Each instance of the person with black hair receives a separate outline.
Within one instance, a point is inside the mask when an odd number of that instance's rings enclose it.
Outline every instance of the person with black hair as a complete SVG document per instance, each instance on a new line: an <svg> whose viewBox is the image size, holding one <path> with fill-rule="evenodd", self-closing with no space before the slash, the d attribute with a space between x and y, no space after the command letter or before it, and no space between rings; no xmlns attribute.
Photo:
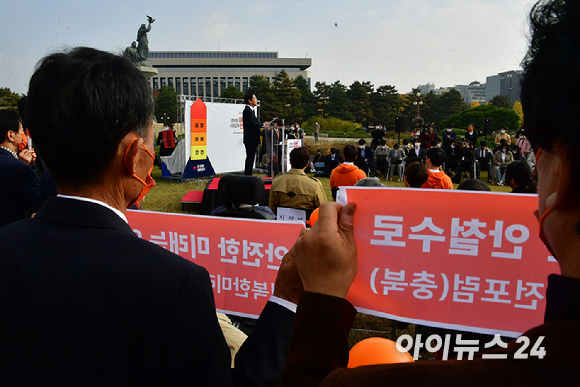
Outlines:
<svg viewBox="0 0 580 387"><path fill-rule="evenodd" d="M520 148L522 155L523 160L527 159L528 155L531 150L531 145L528 139L527 139L523 130L521 130L518 135L519 136L517 142L516 140L516 145Z"/></svg>
<svg viewBox="0 0 580 387"><path fill-rule="evenodd" d="M290 153L290 159L291 169L285 173L275 177L272 181L269 200L269 206L272 211L277 214L277 207L286 207L298 209L313 209L317 208L323 203L327 201L325 192L320 181L305 174L304 170L308 165L310 158L310 153L306 147L294 148Z"/></svg>
<svg viewBox="0 0 580 387"><path fill-rule="evenodd" d="M465 135L465 139L470 141L473 145L477 144L477 140L480 134L481 133L475 132L473 124L471 124L468 126L468 130L466 134Z"/></svg>
<svg viewBox="0 0 580 387"><path fill-rule="evenodd" d="M451 148L451 144L457 140L457 135L455 131L453 131L453 126L452 124L448 124L446 130L443 132L442 137L443 139L442 144L442 148L447 151Z"/></svg>
<svg viewBox="0 0 580 387"><path fill-rule="evenodd" d="M377 174L377 170L384 173L386 177L390 169L390 163L389 158L391 150L387 145L386 139L381 139L379 143L374 152L374 160L373 164L375 177Z"/></svg>
<svg viewBox="0 0 580 387"><path fill-rule="evenodd" d="M244 174L247 175L252 175L254 163L260 139L260 129L269 123L263 124L258 121L256 115L257 99L254 93L248 92L244 97L245 106L242 117L243 123L243 141L246 151L245 167Z"/></svg>
<svg viewBox="0 0 580 387"><path fill-rule="evenodd" d="M415 138L417 139L414 139L414 148L409 151L407 159L409 164L410 163L416 161L423 161L425 158L425 152L426 152L425 148L421 147L421 142L419 138Z"/></svg>
<svg viewBox="0 0 580 387"><path fill-rule="evenodd" d="M154 162L153 98L151 89L142 73L128 58L85 47L78 48L51 54L40 61L29 83L27 116L30 133L56 181L59 195L46 201L34 217L0 228L0 372L3 384L76 386L85 385L188 385L215 386L280 384L280 373L285 363L294 317L290 302L298 302L301 284L288 260L282 260L272 298L266 305L251 335L237 354L235 369L231 370L230 353L217 320L210 276L206 269L138 236L127 222L126 209L141 200L155 184L151 174ZM67 140L67 151L62 150L63 139Z"/></svg>
<svg viewBox="0 0 580 387"><path fill-rule="evenodd" d="M440 148L431 148L427 150L425 162L429 175L428 180L423 184L421 188L440 189L453 189L453 184L449 176L445 172L440 170L441 164L442 166L446 159L446 154L444 150Z"/></svg>
<svg viewBox="0 0 580 387"><path fill-rule="evenodd" d="M254 209L257 211L262 211L267 214L271 216L273 220L276 220L276 214L267 206L262 206L257 203L239 203L239 205L232 204L228 203L227 197L228 191L228 175L227 175L219 179L218 186L218 195L223 205L217 207L210 212L210 216L218 215L219 213L231 208L253 211ZM238 192L234 191L237 197ZM237 190L238 186L233 187ZM230 187L230 192L232 189Z"/></svg>
<svg viewBox="0 0 580 387"><path fill-rule="evenodd" d="M537 154L537 167L539 179L538 210L540 237L560 265L561 274L549 274L545 297L544 323L530 329L504 347L494 350L495 360L476 357L470 360L422 361L411 363L385 364L348 368L348 335L357 311L346 298L357 270L357 254L353 240L355 207L352 203L344 207L321 207L317 226L300 238L289 253L296 262L305 290L299 304L288 363L283 374L284 386L360 387L399 386L507 386L514 387L545 386L578 386L578 365L580 361L580 247L579 227L580 219L580 176L577 172L580 161L575 155L580 143L580 136L574 124L577 120L575 107L580 105L580 95L575 92L580 85L580 2L573 0L540 0L531 11L532 36L528 53L523 62L524 73L521 82L521 97L526 123L526 133ZM529 343L538 343L544 357L518 356L530 350ZM525 264L534 264L534 259ZM554 98L556 94L565 98ZM318 245L322 239L325 245Z"/></svg>
<svg viewBox="0 0 580 387"><path fill-rule="evenodd" d="M501 126L500 131L500 132L495 138L495 143L498 147L500 145L501 141L501 140L505 140L506 143L510 145L511 145L511 137L508 133L507 135L507 129L505 126Z"/></svg>
<svg viewBox="0 0 580 387"><path fill-rule="evenodd" d="M315 173L315 177L329 177L334 169L344 161L342 156L340 155L340 151L336 148L333 147L329 149L329 153L325 156L323 160L325 164L324 171Z"/></svg>
<svg viewBox="0 0 580 387"><path fill-rule="evenodd" d="M373 130L371 134L372 138L371 147L374 150L378 147L383 139L384 135L384 132L379 125L376 125L374 130Z"/></svg>
<svg viewBox="0 0 580 387"><path fill-rule="evenodd" d="M159 132L157 138L156 145L160 146L159 156L171 156L175 149L176 145L176 140L175 131L171 128L169 123L165 121L162 131Z"/></svg>
<svg viewBox="0 0 580 387"><path fill-rule="evenodd" d="M458 185L457 190L462 190L483 191L491 191L489 187L483 181L476 179L470 178L464 180Z"/></svg>
<svg viewBox="0 0 580 387"><path fill-rule="evenodd" d="M17 112L8 108L0 108L0 115L0 227L24 219L29 210L37 204L41 199L38 181L33 171L28 165L32 160L33 152L28 152L28 163L18 158L19 146L25 144L26 135L24 131Z"/></svg>
<svg viewBox="0 0 580 387"><path fill-rule="evenodd" d="M459 179L459 183L463 174L465 178L465 174L469 174L470 179L475 177L475 154L473 149L472 144L469 140L465 139L461 144L459 151Z"/></svg>
<svg viewBox="0 0 580 387"><path fill-rule="evenodd" d="M493 161L492 175L496 178L497 185L503 186L505 181L505 173L508 165L514 162L513 155L507 142L503 142L500 149L494 156Z"/></svg>
<svg viewBox="0 0 580 387"><path fill-rule="evenodd" d="M319 137L320 127L320 126L317 120L313 126L314 130L313 134L314 136L315 142L317 142Z"/></svg>
<svg viewBox="0 0 580 387"><path fill-rule="evenodd" d="M409 164L405 169L404 176L403 180L406 187L415 188L421 188L427 181L429 177L429 171L424 163L416 161Z"/></svg>
<svg viewBox="0 0 580 387"><path fill-rule="evenodd" d="M374 153L372 149L367 145L365 139L360 139L358 143L358 157L357 159L360 164L356 164L365 172L365 174L369 175L369 172L374 171Z"/></svg>
<svg viewBox="0 0 580 387"><path fill-rule="evenodd" d="M481 170L482 168L488 171L488 182L492 183L491 174L491 163L493 155L487 145L487 141L482 140L479 147L474 150L476 161L476 178L479 179Z"/></svg>
<svg viewBox="0 0 580 387"><path fill-rule="evenodd" d="M507 166L505 174L505 183L512 188L512 193L528 193L533 194L537 193L537 186L535 181L533 180L530 168L527 162L523 161L515 161Z"/></svg>
<svg viewBox="0 0 580 387"><path fill-rule="evenodd" d="M357 181L367 177L364 171L357 167L354 162L357 157L357 149L352 145L346 145L343 150L344 162L333 170L330 177L330 186L333 193L333 198L335 198L336 192L339 186L353 186Z"/></svg>
<svg viewBox="0 0 580 387"><path fill-rule="evenodd" d="M389 181L393 181L393 176L396 170L398 178L398 182L402 181L403 174L403 170L405 163L405 154L404 150L399 148L399 144L396 142L390 152L389 159L391 166Z"/></svg>
<svg viewBox="0 0 580 387"><path fill-rule="evenodd" d="M414 144L411 144L409 140L409 139L404 138L402 142L402 146L401 148L405 153L405 157L408 157L409 155L410 150L412 150L414 146Z"/></svg>
<svg viewBox="0 0 580 387"><path fill-rule="evenodd" d="M427 149L429 149L432 145L432 141L434 141L438 139L437 133L435 132L434 125L432 124L428 124L426 129L422 132L420 136L421 142L421 147Z"/></svg>
<svg viewBox="0 0 580 387"><path fill-rule="evenodd" d="M500 144L495 147L493 151L494 156L498 151L500 151L503 145L507 144L507 143L505 139L501 139L500 142Z"/></svg>

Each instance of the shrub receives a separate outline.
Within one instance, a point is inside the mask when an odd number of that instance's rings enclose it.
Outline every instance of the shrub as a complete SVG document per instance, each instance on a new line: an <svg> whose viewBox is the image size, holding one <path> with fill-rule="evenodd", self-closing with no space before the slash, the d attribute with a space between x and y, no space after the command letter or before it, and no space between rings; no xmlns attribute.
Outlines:
<svg viewBox="0 0 580 387"><path fill-rule="evenodd" d="M331 117L326 118L320 117L312 117L303 123L303 128L309 128L310 133L313 133L314 122L318 122L320 126L320 131L326 133L331 131L334 132L349 132L354 131L361 127L361 125L357 123L350 121L344 121L337 118Z"/></svg>

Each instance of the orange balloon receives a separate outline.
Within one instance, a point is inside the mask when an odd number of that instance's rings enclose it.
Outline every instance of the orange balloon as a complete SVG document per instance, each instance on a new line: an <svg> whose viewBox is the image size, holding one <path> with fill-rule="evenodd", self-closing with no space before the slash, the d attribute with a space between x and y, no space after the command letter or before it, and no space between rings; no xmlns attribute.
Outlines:
<svg viewBox="0 0 580 387"><path fill-rule="evenodd" d="M308 225L311 227L313 227L316 222L317 222L318 218L319 209L317 207L311 214L311 215L308 221Z"/></svg>
<svg viewBox="0 0 580 387"><path fill-rule="evenodd" d="M396 343L393 341L385 338L377 337L372 337L361 341L351 348L349 356L348 368L352 368L365 365L411 362L415 361L407 351L401 352L396 348Z"/></svg>

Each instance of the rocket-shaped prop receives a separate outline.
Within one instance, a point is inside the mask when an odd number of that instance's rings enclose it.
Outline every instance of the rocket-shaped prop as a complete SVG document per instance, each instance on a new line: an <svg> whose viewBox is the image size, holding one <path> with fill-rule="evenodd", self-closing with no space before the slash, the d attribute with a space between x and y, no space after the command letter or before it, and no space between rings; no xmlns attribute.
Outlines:
<svg viewBox="0 0 580 387"><path fill-rule="evenodd" d="M207 107L201 99L198 99L191 105L191 160L205 160L207 157Z"/></svg>

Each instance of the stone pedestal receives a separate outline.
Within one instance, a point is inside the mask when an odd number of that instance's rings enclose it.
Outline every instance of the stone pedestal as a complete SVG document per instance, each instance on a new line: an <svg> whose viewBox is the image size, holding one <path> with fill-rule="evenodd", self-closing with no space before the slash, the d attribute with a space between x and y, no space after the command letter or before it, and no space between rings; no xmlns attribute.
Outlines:
<svg viewBox="0 0 580 387"><path fill-rule="evenodd" d="M143 66L137 66L138 69L143 73L146 78L149 78L153 76L158 74L158 70L157 69L153 67Z"/></svg>

